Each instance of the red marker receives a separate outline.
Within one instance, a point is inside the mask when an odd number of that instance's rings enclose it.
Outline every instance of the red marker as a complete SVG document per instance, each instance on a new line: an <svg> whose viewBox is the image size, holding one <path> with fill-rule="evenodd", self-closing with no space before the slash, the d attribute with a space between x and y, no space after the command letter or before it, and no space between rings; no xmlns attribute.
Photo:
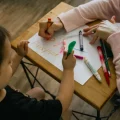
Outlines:
<svg viewBox="0 0 120 120"><path fill-rule="evenodd" d="M85 58L83 56L75 55L73 55L77 58L83 60Z"/></svg>
<svg viewBox="0 0 120 120"><path fill-rule="evenodd" d="M107 84L109 85L110 84L109 75L109 74L106 67L103 55L101 46L98 46L97 48L99 55L101 63L103 69L104 75L106 79Z"/></svg>

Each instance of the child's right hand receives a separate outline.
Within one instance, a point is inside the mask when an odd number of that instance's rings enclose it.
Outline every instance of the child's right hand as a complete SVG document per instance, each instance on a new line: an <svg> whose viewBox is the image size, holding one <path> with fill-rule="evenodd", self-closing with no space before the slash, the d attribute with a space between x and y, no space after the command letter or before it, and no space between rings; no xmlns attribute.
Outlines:
<svg viewBox="0 0 120 120"><path fill-rule="evenodd" d="M21 40L17 45L17 47L16 51L19 56L24 57L26 54L27 56L28 50L28 45L29 41L25 40Z"/></svg>
<svg viewBox="0 0 120 120"><path fill-rule="evenodd" d="M39 32L39 36L40 36L48 40L51 39L52 35L53 37L54 32L59 30L59 29L63 28L63 25L59 18L56 18L53 22L53 24L49 27L48 31L47 28L47 22L40 22L39 27L40 27ZM46 29L47 30L48 33L46 33Z"/></svg>
<svg viewBox="0 0 120 120"><path fill-rule="evenodd" d="M64 52L63 58L62 61L63 66L64 70L73 70L75 66L76 62L76 59L73 54L75 53L73 51L67 58L67 52Z"/></svg>

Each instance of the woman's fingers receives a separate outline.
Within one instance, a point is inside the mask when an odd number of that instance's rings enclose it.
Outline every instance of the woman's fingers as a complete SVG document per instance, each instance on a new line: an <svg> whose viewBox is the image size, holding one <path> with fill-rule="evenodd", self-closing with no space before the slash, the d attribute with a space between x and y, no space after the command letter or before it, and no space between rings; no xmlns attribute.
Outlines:
<svg viewBox="0 0 120 120"><path fill-rule="evenodd" d="M93 38L90 42L90 44L94 44L98 38L98 36L96 32Z"/></svg>
<svg viewBox="0 0 120 120"><path fill-rule="evenodd" d="M94 28L88 31L83 33L84 36L87 36L95 33L97 28L98 27Z"/></svg>

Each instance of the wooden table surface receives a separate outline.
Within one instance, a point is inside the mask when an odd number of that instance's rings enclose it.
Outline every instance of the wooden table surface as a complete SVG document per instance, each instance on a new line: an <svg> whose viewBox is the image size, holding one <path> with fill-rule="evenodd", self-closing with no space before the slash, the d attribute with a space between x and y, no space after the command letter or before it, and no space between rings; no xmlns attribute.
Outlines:
<svg viewBox="0 0 120 120"><path fill-rule="evenodd" d="M77 95L85 101L91 105L95 108L99 110L103 107L103 106L112 96L116 90L116 79L114 66L112 62L112 59L109 60L110 67L111 73L110 84L109 88L104 77L104 74L102 69L101 67L98 71L100 74L102 78L102 83L100 84L93 76L89 79L85 85L81 85L75 81L75 94ZM73 8L73 7L65 3L62 2L52 10L38 21L34 24L22 34L17 38L11 42L13 50L14 49L15 49L17 45L17 42L21 40L27 40L31 37L36 33L38 32L39 28L39 22L44 20L46 21L48 17L54 18L60 14L60 13L65 12ZM25 57L28 59L32 62L40 67L40 68L51 76L59 82L61 82L62 75L62 71L61 71L54 66L46 60L40 56L30 49L29 50L28 55Z"/></svg>

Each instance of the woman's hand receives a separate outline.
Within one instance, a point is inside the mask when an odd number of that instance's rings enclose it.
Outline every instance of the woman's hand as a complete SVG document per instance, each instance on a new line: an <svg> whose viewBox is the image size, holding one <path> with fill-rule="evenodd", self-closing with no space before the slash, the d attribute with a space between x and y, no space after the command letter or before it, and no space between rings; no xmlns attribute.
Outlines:
<svg viewBox="0 0 120 120"><path fill-rule="evenodd" d="M40 22L39 27L39 36L40 36L46 39L47 40L51 39L51 38L54 34L54 32L59 30L64 27L63 26L63 25L59 18L56 18L53 22L51 26L47 29L47 22ZM47 31L47 32L46 33L46 31Z"/></svg>
<svg viewBox="0 0 120 120"><path fill-rule="evenodd" d="M118 29L119 28L114 25L115 21L115 16L113 16L110 21L112 22L106 21L102 22L99 24L95 25L91 27L85 28L84 30L84 34L82 35L87 36L93 34L94 34L94 36L90 43L93 44L94 44L97 39L100 38L104 40L108 40L106 39L112 34L118 30Z"/></svg>

